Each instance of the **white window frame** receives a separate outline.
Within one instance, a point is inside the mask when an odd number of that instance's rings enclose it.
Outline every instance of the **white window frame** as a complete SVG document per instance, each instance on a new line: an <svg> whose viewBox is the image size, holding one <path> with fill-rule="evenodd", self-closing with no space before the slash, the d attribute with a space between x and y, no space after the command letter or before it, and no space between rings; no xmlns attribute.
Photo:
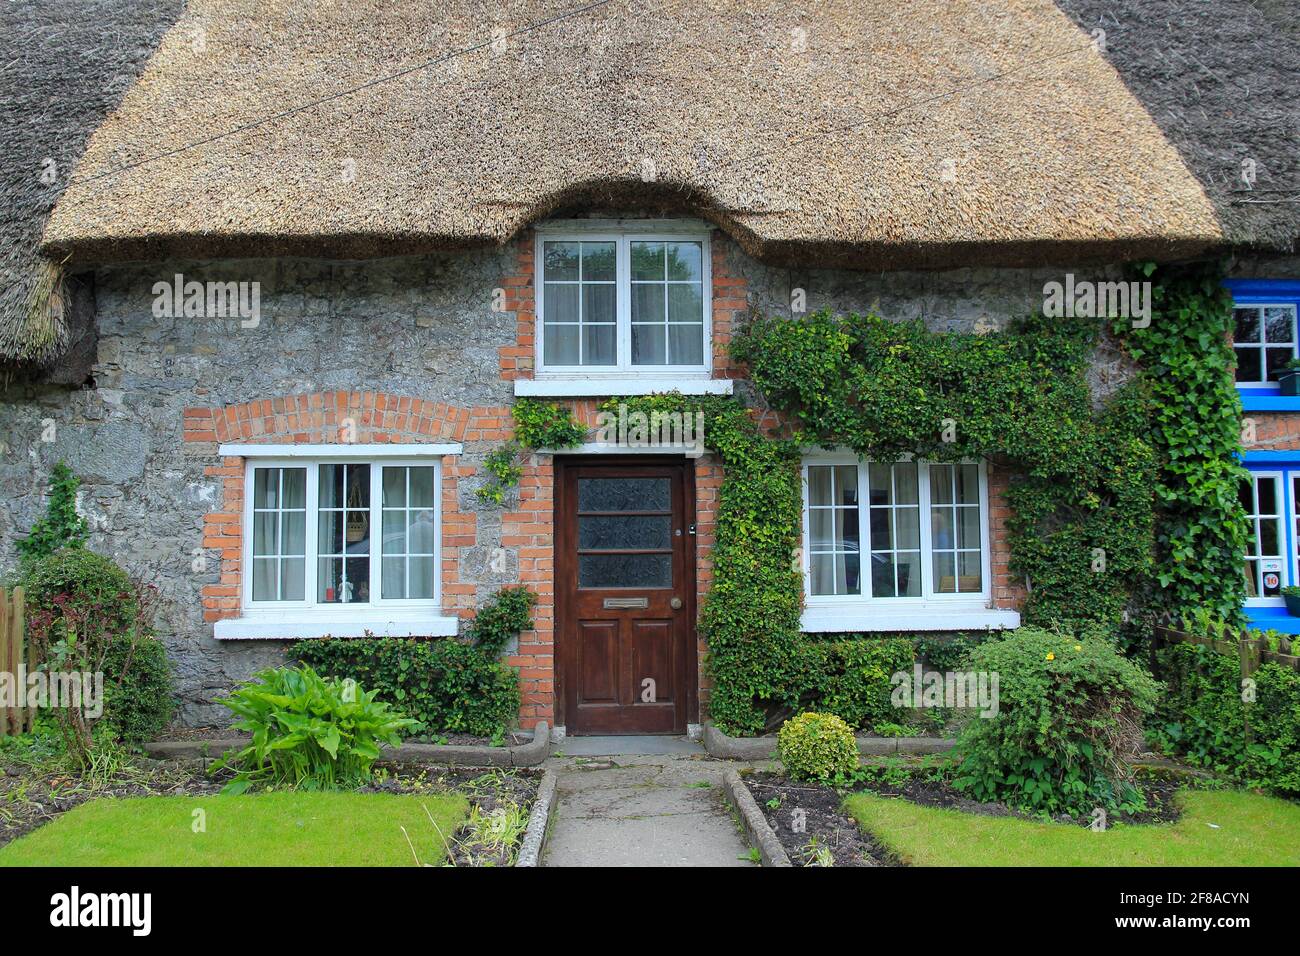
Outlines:
<svg viewBox="0 0 1300 956"><path fill-rule="evenodd" d="M711 229L704 224L683 220L575 220L551 223L536 230L534 255L535 269L535 367L538 379L569 380L708 380L712 372L712 314ZM544 360L545 318L545 266L544 243L556 241L611 242L616 243L616 363L611 366L548 366ZM692 241L701 243L702 341L702 364L689 366L640 366L631 364L631 287L630 244L643 241L652 242Z"/></svg>
<svg viewBox="0 0 1300 956"><path fill-rule="evenodd" d="M442 597L443 455L460 453L461 445L442 444L425 446L405 445L350 447L344 446L222 445L219 454L245 457L241 558L241 617L217 621L213 630L216 638L289 638L385 636L448 636L458 632L458 617L441 614ZM362 464L370 466L372 548L370 555L370 601L326 603L315 601L319 560L319 466L326 464ZM306 515L304 601L253 601L253 530L255 470L262 468L306 468ZM382 598L382 469L386 467L426 467L434 469L433 596L428 598Z"/></svg>
<svg viewBox="0 0 1300 956"><path fill-rule="evenodd" d="M922 586L920 597L872 597L864 594L818 595L811 594L810 466L852 465L857 468L861 566L860 581L869 582L869 509L862 489L869 488L868 462L851 452L805 453L801 466L802 522L800 559L805 607L801 627L806 631L886 631L1009 628L1019 627L1019 614L1012 610L992 608L992 571L987 462L980 460L964 460L955 464L975 465L978 471L981 542L981 588L980 592L950 593L934 592L929 465L933 463L906 455L900 460L917 462Z"/></svg>
<svg viewBox="0 0 1300 956"><path fill-rule="evenodd" d="M1292 539L1291 530L1295 522L1292 498L1293 477L1297 472L1284 469L1248 470L1251 488L1251 509L1247 516L1250 523L1250 536L1258 546L1260 539L1259 529L1261 517L1276 518L1278 522L1280 554L1267 557L1279 559L1281 576L1280 586L1286 587L1296 580L1296 566L1297 558L1290 544ZM1277 484L1277 506L1279 510L1276 515L1262 516L1258 513L1258 481L1262 478L1275 479ZM1258 596L1245 598L1245 607L1279 607L1284 605L1284 599L1280 594L1276 597ZM1248 555L1242 555L1243 573ZM1260 582L1259 571L1255 583ZM1255 561L1264 560L1263 555Z"/></svg>
<svg viewBox="0 0 1300 956"><path fill-rule="evenodd" d="M1266 375L1265 351L1268 345L1263 340L1264 332L1263 313L1266 308L1281 308L1290 309L1292 316L1292 339L1290 344L1293 358L1300 357L1300 310L1294 301L1279 301L1277 302L1234 302L1232 307L1234 312L1239 309L1256 309L1260 314L1261 340L1251 343L1238 343L1235 338L1235 317L1233 326L1234 336L1232 342L1235 357L1238 350L1249 348L1259 353L1261 371ZM1261 381L1251 380L1236 380L1235 385L1240 388L1279 389L1279 382L1265 379ZM1286 343L1274 343L1273 347L1283 347Z"/></svg>

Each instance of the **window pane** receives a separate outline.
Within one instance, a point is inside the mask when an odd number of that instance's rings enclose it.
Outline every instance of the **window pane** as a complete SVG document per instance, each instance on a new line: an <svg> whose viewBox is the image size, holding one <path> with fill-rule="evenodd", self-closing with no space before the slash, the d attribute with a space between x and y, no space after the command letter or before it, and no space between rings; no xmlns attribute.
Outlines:
<svg viewBox="0 0 1300 956"><path fill-rule="evenodd" d="M384 599L403 599L407 598L406 589L406 557L384 557L381 564L381 594Z"/></svg>
<svg viewBox="0 0 1300 956"><path fill-rule="evenodd" d="M703 301L700 285L673 284L668 286L668 321L673 322L700 324L703 320Z"/></svg>
<svg viewBox="0 0 1300 956"><path fill-rule="evenodd" d="M982 559L980 553L967 551L959 554L959 573L958 590L964 593L977 592L982 591Z"/></svg>
<svg viewBox="0 0 1300 956"><path fill-rule="evenodd" d="M642 280L658 280L662 281L665 277L664 254L664 244L660 242L639 242L630 242L631 270L631 277L633 281Z"/></svg>
<svg viewBox="0 0 1300 956"><path fill-rule="evenodd" d="M419 512L413 513L409 527L409 539L410 553L430 555L434 553L435 547L435 526L432 512L426 510Z"/></svg>
<svg viewBox="0 0 1300 956"><path fill-rule="evenodd" d="M274 558L268 559L261 559L255 558L253 562L252 597L253 601L272 601L278 598L276 587L278 561Z"/></svg>
<svg viewBox="0 0 1300 956"><path fill-rule="evenodd" d="M901 462L893 465L895 503L902 505L915 505L919 502L918 493L917 466L915 462Z"/></svg>
<svg viewBox="0 0 1300 956"><path fill-rule="evenodd" d="M407 550L406 528L407 524L407 512L403 510L384 510L382 524L382 550L385 555L398 554L404 554Z"/></svg>
<svg viewBox="0 0 1300 956"><path fill-rule="evenodd" d="M1260 542L1261 554L1268 556L1275 556L1281 554L1281 538L1280 521L1274 517L1273 519L1260 519Z"/></svg>
<svg viewBox="0 0 1300 956"><path fill-rule="evenodd" d="M578 548L585 550L622 549L669 549L672 543L671 526L671 516L596 516L589 515L578 518Z"/></svg>
<svg viewBox="0 0 1300 956"><path fill-rule="evenodd" d="M809 466L808 471L809 493L809 501L811 505L830 505L832 501L832 477L833 469L828 466Z"/></svg>
<svg viewBox="0 0 1300 956"><path fill-rule="evenodd" d="M579 321L580 286L576 284L558 284L547 282L544 289L544 322L549 323L570 323Z"/></svg>
<svg viewBox="0 0 1300 956"><path fill-rule="evenodd" d="M320 554L332 554L337 555L343 553L344 531L343 513L339 511L321 511L318 520L318 550Z"/></svg>
<svg viewBox="0 0 1300 956"><path fill-rule="evenodd" d="M1261 372L1261 350L1257 348L1235 348L1235 352L1237 363L1237 367L1234 380L1241 382L1251 382L1264 381Z"/></svg>
<svg viewBox="0 0 1300 956"><path fill-rule="evenodd" d="M254 489L253 504L254 508L273 508L277 507L279 491L279 475L280 469L270 468L256 468L254 472Z"/></svg>
<svg viewBox="0 0 1300 956"><path fill-rule="evenodd" d="M407 473L405 468L399 467L385 467L383 470L382 483L383 490L382 503L383 508L406 507L406 493Z"/></svg>
<svg viewBox="0 0 1300 956"><path fill-rule="evenodd" d="M831 551L834 547L832 511L828 509L811 509L809 513L809 526L810 546L812 551Z"/></svg>
<svg viewBox="0 0 1300 956"><path fill-rule="evenodd" d="M582 278L584 282L593 281L615 281L616 247L615 242L584 242L582 246Z"/></svg>
<svg viewBox="0 0 1300 956"><path fill-rule="evenodd" d="M579 588L616 588L627 587L650 588L670 587L672 583L671 566L672 554L613 555L605 554L583 554L578 557L579 567L578 572Z"/></svg>
<svg viewBox="0 0 1300 956"><path fill-rule="evenodd" d="M663 323L665 319L665 286L660 284L634 284L632 288L631 311L631 322L636 323Z"/></svg>
<svg viewBox="0 0 1300 956"><path fill-rule="evenodd" d="M703 328L702 324L690 325L674 324L669 326L669 346L668 365L702 365L704 361L703 356Z"/></svg>
<svg viewBox="0 0 1300 956"><path fill-rule="evenodd" d="M579 325L553 325L547 324L544 329L544 363L553 366L575 366L580 364L579 349Z"/></svg>
<svg viewBox="0 0 1300 956"><path fill-rule="evenodd" d="M1274 347L1265 349L1267 380L1272 381L1278 381L1287 364L1295 356L1292 347L1279 348Z"/></svg>
<svg viewBox="0 0 1300 956"><path fill-rule="evenodd" d="M666 346L665 327L661 325L632 325L632 364L637 365L666 365Z"/></svg>
<svg viewBox="0 0 1300 956"><path fill-rule="evenodd" d="M616 286L610 285L583 285L583 319L584 323L613 324L616 320L615 305L616 301Z"/></svg>
<svg viewBox="0 0 1300 956"><path fill-rule="evenodd" d="M1270 306L1263 309L1264 317L1265 340L1270 343L1285 343L1289 344L1294 342L1295 322L1295 313L1290 307Z"/></svg>
<svg viewBox="0 0 1300 956"><path fill-rule="evenodd" d="M301 601L305 599L305 558L283 558L281 562L281 600L292 601Z"/></svg>
<svg viewBox="0 0 1300 956"><path fill-rule="evenodd" d="M973 548L977 549L982 547L979 509L974 507L958 509L957 539L954 546L960 548Z"/></svg>
<svg viewBox="0 0 1300 956"><path fill-rule="evenodd" d="M548 280L577 280L579 276L579 244L575 242L547 242L543 244L544 252L544 277Z"/></svg>
<svg viewBox="0 0 1300 956"><path fill-rule="evenodd" d="M1278 513L1277 503L1278 499L1276 484L1276 479L1271 477L1257 479L1257 489L1258 515L1274 515Z"/></svg>
<svg viewBox="0 0 1300 956"><path fill-rule="evenodd" d="M434 575L435 571L434 558L417 556L409 559L409 599L429 599L434 597Z"/></svg>
<svg viewBox="0 0 1300 956"><path fill-rule="evenodd" d="M837 504L856 507L858 502L857 491L857 467L853 465L835 466L835 496Z"/></svg>
<svg viewBox="0 0 1300 956"><path fill-rule="evenodd" d="M578 478L578 509L583 512L670 511L670 478Z"/></svg>
<svg viewBox="0 0 1300 956"><path fill-rule="evenodd" d="M431 508L435 506L435 467L413 467L408 469L410 476L410 503L412 507L426 507Z"/></svg>
<svg viewBox="0 0 1300 956"><path fill-rule="evenodd" d="M957 476L957 491L956 498L959 503L977 505L979 500L978 466L971 464L963 464L958 467Z"/></svg>
<svg viewBox="0 0 1300 956"><path fill-rule="evenodd" d="M1235 343L1260 342L1261 336L1260 309L1253 307L1241 307L1233 310L1235 326L1233 338Z"/></svg>
<svg viewBox="0 0 1300 956"><path fill-rule="evenodd" d="M672 280L686 280L698 282L702 279L701 263L702 257L702 244L695 242L675 242L667 244L667 279Z"/></svg>
<svg viewBox="0 0 1300 956"><path fill-rule="evenodd" d="M278 553L278 514L274 512L254 512L252 551L253 556L275 555Z"/></svg>
<svg viewBox="0 0 1300 956"><path fill-rule="evenodd" d="M954 593L956 589L956 566L955 555L951 552L935 551L933 558L934 589L936 593Z"/></svg>
<svg viewBox="0 0 1300 956"><path fill-rule="evenodd" d="M612 365L616 363L616 327L612 325L599 325L595 326L583 326L583 365L589 366Z"/></svg>
<svg viewBox="0 0 1300 956"><path fill-rule="evenodd" d="M287 468L282 470L282 486L283 502L281 507L287 509L305 509L306 501L306 468Z"/></svg>
<svg viewBox="0 0 1300 956"><path fill-rule="evenodd" d="M343 467L339 465L320 465L319 471L318 506L322 508L334 508L343 506L344 498L344 474Z"/></svg>
<svg viewBox="0 0 1300 956"><path fill-rule="evenodd" d="M280 553L289 556L301 556L306 554L306 514L304 510L297 512L286 512L282 514Z"/></svg>

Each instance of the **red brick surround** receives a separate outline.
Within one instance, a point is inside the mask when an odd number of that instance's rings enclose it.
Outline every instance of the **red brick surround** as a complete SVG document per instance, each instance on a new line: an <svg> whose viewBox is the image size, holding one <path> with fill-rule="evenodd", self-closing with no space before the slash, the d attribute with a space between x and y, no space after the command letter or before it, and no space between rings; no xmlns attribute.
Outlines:
<svg viewBox="0 0 1300 956"><path fill-rule="evenodd" d="M215 457L217 442L275 444L365 444L504 441L512 436L508 407L458 407L411 397L373 392L326 392L259 400L237 405L185 409L182 432L186 443L208 445ZM501 547L517 547L521 581L538 595L534 630L521 635L519 651L508 663L520 668L522 701L520 726L531 729L539 719L553 721L553 613L550 463L528 465L521 483L519 511L503 515ZM239 616L241 600L242 540L244 497L244 458L228 456L205 468L206 476L223 479L222 507L204 516L202 547L221 551L220 581L201 588L205 622ZM461 549L477 544L476 514L459 510L458 480L475 474L475 468L450 455L442 457L442 603L445 612L470 619L476 610L475 585L460 580Z"/></svg>

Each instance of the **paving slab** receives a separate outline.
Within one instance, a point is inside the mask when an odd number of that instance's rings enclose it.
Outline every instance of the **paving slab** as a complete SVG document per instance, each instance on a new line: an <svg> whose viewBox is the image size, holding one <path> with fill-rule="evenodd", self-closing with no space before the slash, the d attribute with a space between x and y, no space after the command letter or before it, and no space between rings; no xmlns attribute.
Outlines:
<svg viewBox="0 0 1300 956"><path fill-rule="evenodd" d="M749 846L725 798L723 786L727 764L691 755L637 755L603 758L551 757L545 765L557 774L555 817L541 865L552 867L577 866L751 866Z"/></svg>
<svg viewBox="0 0 1300 956"><path fill-rule="evenodd" d="M682 755L703 755L707 752L701 742L682 736L646 735L625 735L621 736L594 736L566 737L553 748L566 755L581 756Z"/></svg>

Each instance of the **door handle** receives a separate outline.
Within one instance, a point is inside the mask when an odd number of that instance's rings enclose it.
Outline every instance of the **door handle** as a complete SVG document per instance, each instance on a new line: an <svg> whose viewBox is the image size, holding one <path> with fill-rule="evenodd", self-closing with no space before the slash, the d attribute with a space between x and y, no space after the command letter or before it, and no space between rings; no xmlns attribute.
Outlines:
<svg viewBox="0 0 1300 956"><path fill-rule="evenodd" d="M677 610L681 608L683 603L680 597L673 597L670 601L670 605L673 610Z"/></svg>

